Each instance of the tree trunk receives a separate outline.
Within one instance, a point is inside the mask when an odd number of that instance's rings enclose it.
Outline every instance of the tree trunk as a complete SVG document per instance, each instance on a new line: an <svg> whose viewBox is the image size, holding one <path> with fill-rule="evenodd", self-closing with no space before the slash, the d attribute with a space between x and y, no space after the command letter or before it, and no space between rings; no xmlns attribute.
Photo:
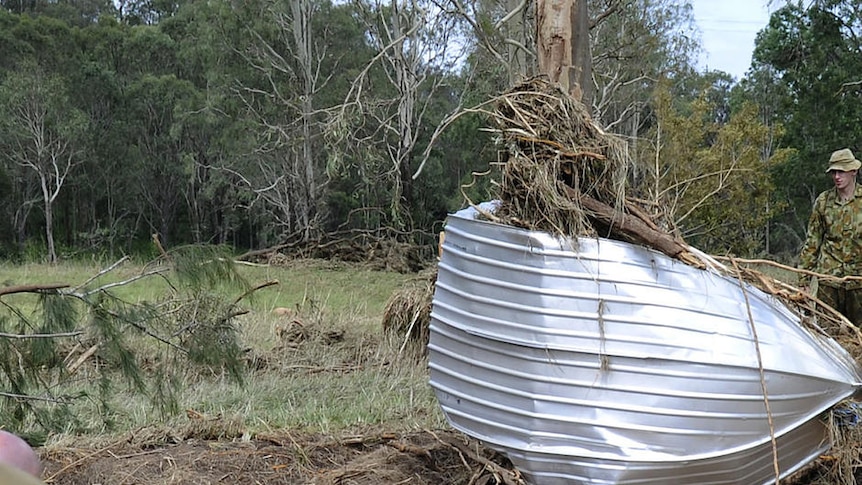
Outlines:
<svg viewBox="0 0 862 485"><path fill-rule="evenodd" d="M45 229L46 233L47 246L49 261L52 264L57 262L57 258L53 233L53 213L52 206L49 202L45 209L46 225Z"/></svg>
<svg viewBox="0 0 862 485"><path fill-rule="evenodd" d="M676 239L670 234L656 229L648 223L633 215L619 210L603 202L578 192L567 185L564 189L569 197L585 209L587 214L593 221L605 227L611 235L618 239L632 243L639 244L649 247L661 252L670 257L684 260L689 259L684 256L689 253L687 245Z"/></svg>
<svg viewBox="0 0 862 485"><path fill-rule="evenodd" d="M47 185L48 181L43 176L41 180L43 196L45 223L45 233L47 246L48 258L51 264L56 263L57 259L53 234L53 198L52 198Z"/></svg>
<svg viewBox="0 0 862 485"><path fill-rule="evenodd" d="M537 17L537 50L539 71L549 76L550 80L559 84L576 99L582 101L589 110L592 100L591 59L589 41L589 22L586 0L538 0Z"/></svg>
<svg viewBox="0 0 862 485"><path fill-rule="evenodd" d="M303 239L308 240L311 236L312 222L316 214L317 203L316 174L314 163L315 156L312 137L312 118L314 110L313 101L316 90L316 66L312 51L312 38L313 32L311 22L313 15L313 8L310 0L293 0L291 4L293 32L296 56L302 76L302 93L299 104L301 128L301 139L297 163L297 177L303 195L302 200L297 200L297 229L303 230Z"/></svg>

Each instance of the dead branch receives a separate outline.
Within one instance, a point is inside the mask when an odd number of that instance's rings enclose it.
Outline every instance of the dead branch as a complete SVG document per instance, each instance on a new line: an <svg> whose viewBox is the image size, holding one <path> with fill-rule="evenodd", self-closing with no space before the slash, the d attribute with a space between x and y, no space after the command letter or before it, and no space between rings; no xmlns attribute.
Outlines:
<svg viewBox="0 0 862 485"><path fill-rule="evenodd" d="M26 285L17 285L0 288L0 298L4 295L20 293L56 293L56 290L69 287L69 284L30 284Z"/></svg>
<svg viewBox="0 0 862 485"><path fill-rule="evenodd" d="M565 190L568 196L588 210L589 215L615 232L624 235L633 242L649 246L673 258L678 258L683 253L688 251L688 246L676 240L669 234L655 229L637 217L621 212L606 204L586 195L579 193L570 187L564 186Z"/></svg>
<svg viewBox="0 0 862 485"><path fill-rule="evenodd" d="M73 363L67 367L67 370L70 375L74 374L81 365L99 349L101 343L97 343L93 345L86 351Z"/></svg>
<svg viewBox="0 0 862 485"><path fill-rule="evenodd" d="M271 280L257 285L251 288L238 297L234 300L233 305L237 305L241 301L253 293L259 290L272 286L280 284L279 280Z"/></svg>
<svg viewBox="0 0 862 485"><path fill-rule="evenodd" d="M627 198L627 202L626 207L628 211L639 219L648 226L655 231L660 231L659 227L656 224L650 216L644 212L641 208L636 205L629 202L629 198Z"/></svg>
<svg viewBox="0 0 862 485"><path fill-rule="evenodd" d="M96 274L89 278L83 283L74 288L73 291L76 291L86 286L92 282L96 280L102 276L112 271L118 267L124 262L129 260L129 256L123 256L123 257L108 267L101 270Z"/></svg>
<svg viewBox="0 0 862 485"><path fill-rule="evenodd" d="M276 253L281 250L287 248L292 245L288 243L284 243L286 244L281 244L267 248L256 250L249 251L237 257L237 259L241 261L245 261L262 256L267 256Z"/></svg>
<svg viewBox="0 0 862 485"><path fill-rule="evenodd" d="M433 458L428 449L411 443L407 443L400 441L386 441L385 444L403 453L408 453L420 458L427 459L434 469L436 467Z"/></svg>
<svg viewBox="0 0 862 485"><path fill-rule="evenodd" d="M735 258L715 256L716 259L728 261L734 260L746 264L753 264L773 266L780 269L813 277L818 279L835 283L841 283L851 281L858 281L862 280L862 276L851 276L838 277L815 272L782 264L774 261L762 259L751 259Z"/></svg>
<svg viewBox="0 0 862 485"><path fill-rule="evenodd" d="M152 233L152 239L158 250L160 255L164 258L168 259L169 257L167 253L161 243L160 240L158 233L154 233L153 235Z"/></svg>
<svg viewBox="0 0 862 485"><path fill-rule="evenodd" d="M128 285L138 280L146 278L150 276L161 275L164 271L164 269L153 269L124 280L106 284L82 293L73 292L67 293L79 298L83 299L90 295L108 290L112 288L124 286ZM83 287L82 285L77 288Z"/></svg>
<svg viewBox="0 0 862 485"><path fill-rule="evenodd" d="M15 339L27 339L50 338L75 337L83 334L83 331L71 331L73 332L68 332L40 334L24 334L4 333L0 333L0 338Z"/></svg>
<svg viewBox="0 0 862 485"><path fill-rule="evenodd" d="M12 393L0 391L0 396L7 398L18 400L36 401L40 401L59 404L67 402L66 400L62 399L44 397Z"/></svg>
<svg viewBox="0 0 862 485"><path fill-rule="evenodd" d="M432 433L438 441L445 445L458 451L462 456L466 456L472 460L482 465L501 479L504 485L525 485L524 481L516 471L510 470L503 467L485 457L480 455L478 451L472 449L464 443L455 438L447 436L441 438Z"/></svg>

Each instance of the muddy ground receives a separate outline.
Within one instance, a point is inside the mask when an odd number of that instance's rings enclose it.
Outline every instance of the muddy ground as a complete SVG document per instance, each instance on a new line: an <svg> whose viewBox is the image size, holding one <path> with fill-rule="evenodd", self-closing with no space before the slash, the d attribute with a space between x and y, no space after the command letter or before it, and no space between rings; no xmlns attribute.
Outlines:
<svg viewBox="0 0 862 485"><path fill-rule="evenodd" d="M439 485L446 484L518 484L523 482L504 458L451 430L429 430L407 434L380 432L359 436L332 436L283 434L260 435L250 440L223 441L195 439L140 445L132 435L127 442L118 442L98 448L54 448L42 452L46 465L45 478L48 483L75 485L112 484L312 484L316 485L391 484Z"/></svg>
<svg viewBox="0 0 862 485"><path fill-rule="evenodd" d="M283 433L257 436L253 439L213 440L191 438L172 441L166 433L160 443L145 437L142 445L140 434L130 434L128 439L99 447L72 447L41 450L46 466L44 477L47 483L70 485L233 484L352 485L526 485L519 473L504 456L453 430L426 430L403 434L382 431L337 437ZM780 485L836 485L834 478L829 478L829 460L821 460L783 481Z"/></svg>

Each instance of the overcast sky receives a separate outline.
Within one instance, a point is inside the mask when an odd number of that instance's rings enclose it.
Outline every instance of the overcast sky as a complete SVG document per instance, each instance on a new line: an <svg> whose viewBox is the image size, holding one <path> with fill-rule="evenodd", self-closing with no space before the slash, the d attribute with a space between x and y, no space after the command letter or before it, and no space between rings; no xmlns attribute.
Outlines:
<svg viewBox="0 0 862 485"><path fill-rule="evenodd" d="M692 0L695 21L701 33L702 45L705 51L700 60L700 67L704 69L725 71L734 76L737 80L743 76L750 65L755 35L767 25L770 11L774 11L776 7L767 8L768 0Z"/></svg>

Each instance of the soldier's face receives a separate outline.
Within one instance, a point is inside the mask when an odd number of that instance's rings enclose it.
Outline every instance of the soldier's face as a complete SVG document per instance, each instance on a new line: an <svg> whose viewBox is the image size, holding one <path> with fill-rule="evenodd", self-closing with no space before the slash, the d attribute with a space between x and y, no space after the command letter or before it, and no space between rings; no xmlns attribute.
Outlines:
<svg viewBox="0 0 862 485"><path fill-rule="evenodd" d="M829 172L837 189L843 189L849 186L854 182L856 178L857 170L845 171L833 170Z"/></svg>

